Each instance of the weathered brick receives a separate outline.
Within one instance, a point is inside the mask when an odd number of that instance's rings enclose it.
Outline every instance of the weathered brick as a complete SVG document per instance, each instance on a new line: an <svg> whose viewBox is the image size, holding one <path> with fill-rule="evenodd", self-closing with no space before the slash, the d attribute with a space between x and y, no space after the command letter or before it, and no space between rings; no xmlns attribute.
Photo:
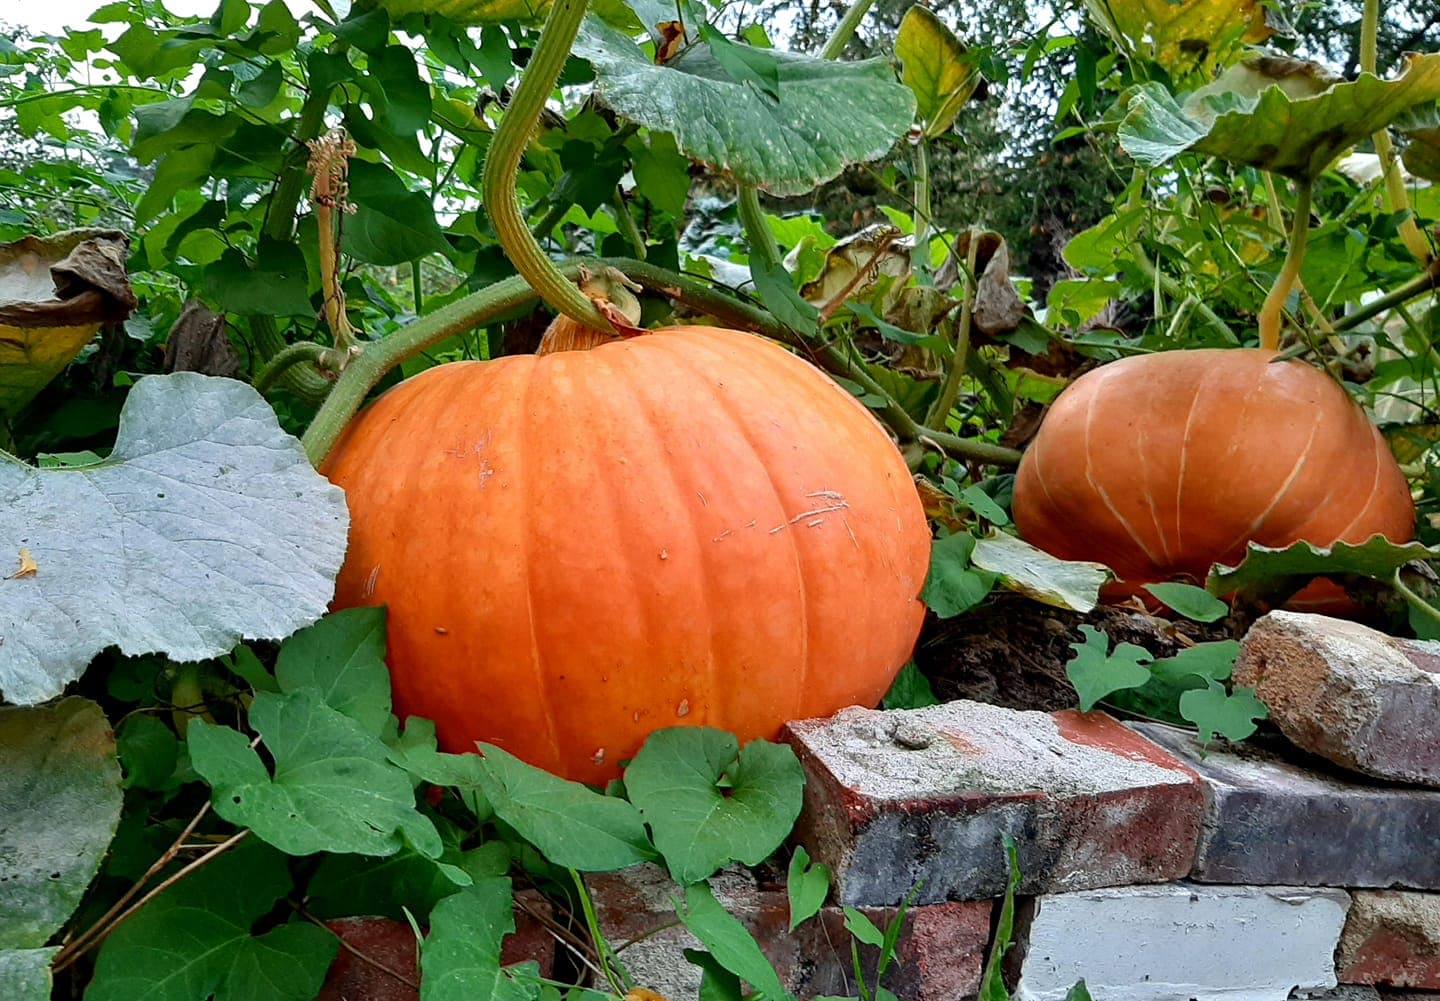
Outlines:
<svg viewBox="0 0 1440 1001"><path fill-rule="evenodd" d="M1395 638L1355 623L1316 615L1278 611L1258 619L1245 636L1234 674L1237 684L1254 686L1278 727L1298 746L1347 768L1384 779L1440 786L1440 742L1433 737L1440 720L1440 643Z"/></svg>
<svg viewBox="0 0 1440 1001"><path fill-rule="evenodd" d="M414 985L419 983L418 954L414 931L409 924L382 917L345 917L327 921L326 926L342 939L343 944L337 953L317 1001L417 1001L418 995ZM533 890L518 891L515 912L516 930L502 942L501 964L508 965L533 960L539 964L541 976L550 976L554 970L555 940L535 915L548 916L551 908L544 897Z"/></svg>
<svg viewBox="0 0 1440 1001"><path fill-rule="evenodd" d="M619 872L586 876L601 928L613 946L625 946L619 956L639 985L655 991L672 1001L688 1001L697 997L701 971L683 958L683 949L701 946L683 927L664 927L675 923L674 900L682 893L659 866L639 866ZM828 907L791 933L788 900L783 890L759 887L749 871L733 866L711 879L717 898L754 936L788 991L803 999L824 995L853 996L855 988L848 930L842 908ZM961 1001L977 992L990 926L992 901L915 906L907 911L897 944L896 958L881 983L903 1001ZM862 912L883 930L895 916L896 908L861 908ZM862 965L869 986L874 987L875 948L861 945Z"/></svg>
<svg viewBox="0 0 1440 1001"><path fill-rule="evenodd" d="M1316 989L1295 989L1290 996L1290 1001L1382 1001L1381 995L1375 987L1365 985L1340 984L1332 988Z"/></svg>
<svg viewBox="0 0 1440 1001"><path fill-rule="evenodd" d="M1440 853L1434 850L1435 832L1440 830L1440 792L1382 784L1342 771L1298 751L1282 738L1257 736L1239 745L1217 740L1203 751L1193 733L1159 724L1131 724L1135 729L1170 751L1200 775L1205 790L1205 810L1192 878L1206 882L1335 886L1440 888Z"/></svg>
<svg viewBox="0 0 1440 1001"><path fill-rule="evenodd" d="M1313 888L1243 887L1174 883L1163 885L1098 889L1037 898L1030 919L1015 1001L1061 1001L1076 981L1084 979L1093 998L1115 1001L1285 1001L1293 988L1325 988L1336 986L1333 957L1349 901L1345 891Z"/></svg>
<svg viewBox="0 0 1440 1001"><path fill-rule="evenodd" d="M1337 958L1340 980L1344 982L1440 990L1440 895L1406 891L1355 891L1353 905L1343 933Z"/></svg>
<svg viewBox="0 0 1440 1001"><path fill-rule="evenodd" d="M327 927L342 940L317 1001L417 1001L418 993L414 985L418 984L417 945L414 932L408 924L381 917L345 917L326 922ZM357 952L368 958L370 962L356 956Z"/></svg>
<svg viewBox="0 0 1440 1001"><path fill-rule="evenodd" d="M1008 872L1001 838L1007 835L1016 840L1025 894L1174 879L1189 871L1198 835L1201 797L1197 776L1166 752L1103 714L1018 712L964 700L918 710L885 712L849 708L831 719L788 723L783 737L794 745L807 773L805 804L796 835L813 856L831 866L840 903L886 907L900 902L918 883L920 903L991 898L1004 893Z"/></svg>

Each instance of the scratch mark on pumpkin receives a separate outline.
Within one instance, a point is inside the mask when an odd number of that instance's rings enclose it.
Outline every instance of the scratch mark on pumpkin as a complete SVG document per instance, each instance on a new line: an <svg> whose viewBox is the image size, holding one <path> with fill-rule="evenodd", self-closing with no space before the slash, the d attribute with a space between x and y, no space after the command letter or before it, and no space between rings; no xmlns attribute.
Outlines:
<svg viewBox="0 0 1440 1001"><path fill-rule="evenodd" d="M697 490L696 492L702 503L702 506L708 507L708 502L704 495L701 491Z"/></svg>
<svg viewBox="0 0 1440 1001"><path fill-rule="evenodd" d="M818 517L806 523L806 527L816 527L824 524L825 520L823 517Z"/></svg>
<svg viewBox="0 0 1440 1001"><path fill-rule="evenodd" d="M726 529L717 536L712 538L712 542L718 543L733 534L733 530Z"/></svg>
<svg viewBox="0 0 1440 1001"><path fill-rule="evenodd" d="M374 595L380 569L380 565L376 564L372 569L368 575L362 592L364 599L368 599Z"/></svg>

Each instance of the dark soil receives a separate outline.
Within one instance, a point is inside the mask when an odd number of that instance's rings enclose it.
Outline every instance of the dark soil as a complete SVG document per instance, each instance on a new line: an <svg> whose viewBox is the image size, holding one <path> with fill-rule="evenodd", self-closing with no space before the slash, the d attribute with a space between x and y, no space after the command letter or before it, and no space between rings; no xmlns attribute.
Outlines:
<svg viewBox="0 0 1440 1001"><path fill-rule="evenodd" d="M1173 621L1151 613L1139 605L1101 606L1086 614L1046 606L1017 594L997 591L979 607L950 620L928 616L915 651L915 662L930 682L936 696L943 701L968 699L1015 709L1053 711L1076 706L1076 693L1066 678L1065 667L1075 652L1070 646L1083 641L1079 626L1088 624L1108 634L1113 644L1127 642L1144 648L1157 658L1172 656L1185 647L1203 641L1238 638L1237 624L1227 619L1207 626L1180 618Z"/></svg>

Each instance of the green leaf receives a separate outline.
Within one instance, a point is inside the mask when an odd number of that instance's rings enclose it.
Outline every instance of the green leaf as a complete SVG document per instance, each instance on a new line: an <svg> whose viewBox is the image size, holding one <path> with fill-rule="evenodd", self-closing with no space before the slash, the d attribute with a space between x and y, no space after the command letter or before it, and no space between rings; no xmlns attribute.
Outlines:
<svg viewBox="0 0 1440 1001"><path fill-rule="evenodd" d="M413 52L404 45L389 45L370 61L370 79L383 90L384 100L383 117L389 129L398 134L416 133L424 129L429 122L431 111L431 87L420 77Z"/></svg>
<svg viewBox="0 0 1440 1001"><path fill-rule="evenodd" d="M781 263L769 268L757 257L752 257L749 266L756 291L766 309L785 325L802 334L814 334L817 330L818 310L801 296L794 286L791 277Z"/></svg>
<svg viewBox="0 0 1440 1001"><path fill-rule="evenodd" d="M993 587L996 578L989 572L972 569L971 558L977 541L972 534L961 532L937 540L933 543L929 571L921 596L926 605L942 619L954 617L978 605Z"/></svg>
<svg viewBox="0 0 1440 1001"><path fill-rule="evenodd" d="M180 743L173 730L154 716L138 714L125 719L116 736L118 751L125 772L124 787L157 790L167 790L174 787L174 773L179 760Z"/></svg>
<svg viewBox="0 0 1440 1001"><path fill-rule="evenodd" d="M315 311L308 294L308 276L304 256L297 245L262 240L253 265L242 252L234 248L226 250L219 259L205 267L203 281L205 294L221 311L243 315L279 316L288 315L313 315Z"/></svg>
<svg viewBox="0 0 1440 1001"><path fill-rule="evenodd" d="M479 774L482 789L497 815L555 865L584 872L612 871L654 858L639 812L625 800L601 795L579 783L564 780L524 762L495 746L480 744L484 756Z"/></svg>
<svg viewBox="0 0 1440 1001"><path fill-rule="evenodd" d="M863 944L879 948L884 945L885 937L883 932L866 916L852 906L844 906L845 919L844 923L846 928L854 938Z"/></svg>
<svg viewBox="0 0 1440 1001"><path fill-rule="evenodd" d="M99 952L93 979L85 994L86 1001L193 1001L214 996L232 1001L306 1001L315 997L338 948L338 939L326 930L297 919L252 937L252 927L291 891L291 881L282 856L252 839L205 865L163 892L110 934Z"/></svg>
<svg viewBox="0 0 1440 1001"><path fill-rule="evenodd" d="M1083 979L1079 981L1067 992L1065 1001L1093 1001L1093 1000Z"/></svg>
<svg viewBox="0 0 1440 1001"><path fill-rule="evenodd" d="M636 190L662 211L677 217L682 216L691 185L690 161L679 153L673 136L663 132L649 133L648 142L635 141L630 146Z"/></svg>
<svg viewBox="0 0 1440 1001"><path fill-rule="evenodd" d="M280 430L274 411L254 389L241 382L187 373L140 378L124 402L116 444L108 459L88 466L38 470L0 456L0 554L28 550L38 571L0 581L0 623L8 623L0 650L0 689L11 702L35 703L57 695L105 647L115 645L128 656L158 651L181 661L221 656L243 637L279 639L320 617L325 611L344 552L348 522L342 493L314 470L297 441Z"/></svg>
<svg viewBox="0 0 1440 1001"><path fill-rule="evenodd" d="M110 727L101 709L89 700L73 697L42 707L0 709L0 850L0 950L38 950L70 917L96 872L119 823L121 808L120 772ZM10 960L22 967L36 959L32 956Z"/></svg>
<svg viewBox="0 0 1440 1001"><path fill-rule="evenodd" d="M1272 548L1250 543L1244 558L1237 567L1213 566L1207 578L1206 589L1214 594L1249 593L1259 592L1279 582L1297 583L1322 574L1354 574L1378 580L1389 580L1397 570L1410 561L1440 558L1440 546L1428 547L1418 542L1396 544L1377 534L1361 544L1338 542L1327 548L1300 541L1283 548Z"/></svg>
<svg viewBox="0 0 1440 1001"><path fill-rule="evenodd" d="M1177 724L1185 722L1179 711L1179 700L1186 692L1207 687L1211 681L1222 681L1229 678L1239 651L1239 643L1233 639L1195 644L1171 657L1158 659L1151 664L1152 678L1139 688L1113 692L1108 697L1109 702L1124 709Z"/></svg>
<svg viewBox="0 0 1440 1001"><path fill-rule="evenodd" d="M436 220L431 200L419 192L411 192L390 167L355 160L350 167L350 195L357 207L356 213L346 221L345 249L357 259L371 264L392 265L405 263L432 253L448 253L450 248Z"/></svg>
<svg viewBox="0 0 1440 1001"><path fill-rule="evenodd" d="M1303 180L1317 178L1345 149L1383 129L1409 108L1440 99L1440 53L1408 56L1403 74L1389 81L1367 73L1352 82L1335 83L1312 95L1292 98L1273 76L1263 72L1237 76L1240 66L1212 85L1179 101L1157 82L1143 83L1132 92L1119 132L1122 148L1145 166L1159 166L1188 150ZM1290 86L1297 74L1289 73L1280 82ZM1263 71L1274 64L1259 63Z"/></svg>
<svg viewBox="0 0 1440 1001"><path fill-rule="evenodd" d="M831 874L828 865L821 863L812 864L806 848L797 845L789 865L786 884L790 915L789 929L793 931L800 924L819 913L828 895Z"/></svg>
<svg viewBox="0 0 1440 1001"><path fill-rule="evenodd" d="M532 22L543 19L550 6L550 0L376 0L376 5L388 13L397 21L412 13L439 15L461 25L517 21Z"/></svg>
<svg viewBox="0 0 1440 1001"><path fill-rule="evenodd" d="M1084 638L1082 643L1071 643L1075 655L1067 665L1067 676L1079 695L1079 709L1088 712L1098 702L1114 692L1124 689L1137 688L1150 680L1152 671L1146 666L1152 658L1144 649L1129 643L1118 643L1112 653L1108 653L1109 638L1104 633L1088 625L1081 625L1080 630Z"/></svg>
<svg viewBox="0 0 1440 1001"><path fill-rule="evenodd" d="M697 1001L745 1001L746 995L740 978L725 968L709 953L702 950L684 949L683 954L687 961L701 969L701 982Z"/></svg>
<svg viewBox="0 0 1440 1001"><path fill-rule="evenodd" d="M1013 944L1015 901L1015 894L1020 884L1022 876L1019 865L1017 848L1014 839L1007 834L1003 836L1003 846L1008 865L1008 879L989 954L986 961L981 982L978 1001L1009 1001L1003 978L1003 963L1005 955Z"/></svg>
<svg viewBox="0 0 1440 1001"><path fill-rule="evenodd" d="M537 983L531 980L518 981L500 967L500 955L503 938L514 930L511 882L505 878L490 878L481 880L439 902L432 912L430 933L421 944L421 1001L528 1001L538 995Z"/></svg>
<svg viewBox="0 0 1440 1001"><path fill-rule="evenodd" d="M1172 610L1196 622L1208 623L1217 621L1229 614L1229 606L1202 588L1184 583L1159 583L1144 585L1144 589Z"/></svg>
<svg viewBox="0 0 1440 1001"><path fill-rule="evenodd" d="M1180 696L1179 706L1182 717L1197 725L1201 744L1209 743L1216 733L1232 741L1244 740L1253 734L1257 728L1254 721L1268 718L1268 708L1255 696L1253 688L1237 688L1230 692L1219 681L1211 681L1206 688L1187 692Z"/></svg>
<svg viewBox="0 0 1440 1001"><path fill-rule="evenodd" d="M275 100L283 83L283 71L280 62L268 62L258 75L242 83L236 90L236 98L240 104L257 109L263 108Z"/></svg>
<svg viewBox="0 0 1440 1001"><path fill-rule="evenodd" d="M778 976L751 935L737 918L727 912L715 898L708 884L701 882L686 886L684 904L676 910L687 929L699 940L722 967L746 981L768 1001L793 1001L792 996L785 991Z"/></svg>
<svg viewBox="0 0 1440 1001"><path fill-rule="evenodd" d="M914 709L939 704L928 680L912 660L903 665L883 700L883 709Z"/></svg>
<svg viewBox="0 0 1440 1001"><path fill-rule="evenodd" d="M287 639L281 647L275 666L275 675L282 691L293 692L308 687L315 689L328 706L358 722L365 732L378 736L390 717L391 693L388 669L384 660L386 648L386 611L382 606L349 609L333 613Z"/></svg>
<svg viewBox="0 0 1440 1001"><path fill-rule="evenodd" d="M715 60L734 82L751 84L763 94L778 102L780 98L780 75L779 66L773 51L733 42L722 32L707 24L701 24L698 34L702 42L708 45Z"/></svg>
<svg viewBox="0 0 1440 1001"><path fill-rule="evenodd" d="M976 514L995 525L1001 526L1010 525L1010 519L1004 509L977 484L969 484L960 491L958 498Z"/></svg>
<svg viewBox="0 0 1440 1001"><path fill-rule="evenodd" d="M925 123L925 135L931 139L949 130L962 107L974 92L981 79L972 59L967 58L965 44L928 8L917 5L910 8L902 19L895 42L895 53L902 63L902 80L916 96L918 117Z"/></svg>
<svg viewBox="0 0 1440 1001"><path fill-rule="evenodd" d="M698 42L660 66L628 36L591 16L583 27L573 52L595 66L597 98L620 114L653 130L673 132L680 151L732 176L736 181L782 195L801 195L836 175L849 163L874 159L886 153L913 121L914 96L895 80L884 59L840 63L778 52L764 54L776 62L779 100L748 83L735 81L708 43Z"/></svg>
<svg viewBox="0 0 1440 1001"><path fill-rule="evenodd" d="M424 923L436 903L463 888L437 862L407 848L387 857L330 854L323 857L306 889L310 911L322 918L356 915L380 915L404 922L407 910ZM466 852L448 847L439 860L468 876L470 881L503 876L509 869L510 855L508 846L500 842L488 842Z"/></svg>
<svg viewBox="0 0 1440 1001"><path fill-rule="evenodd" d="M189 724L188 738L193 768L213 786L214 811L232 823L252 828L258 836L291 855L305 855L320 851L391 855L408 843L427 856L438 857L443 847L432 823L416 811L411 781L405 771L389 763L385 746L355 721L328 706L313 688L280 695L258 693L251 704L249 721L275 759L274 778L243 733L196 719Z"/></svg>
<svg viewBox="0 0 1440 1001"><path fill-rule="evenodd" d="M701 881L732 860L752 865L761 863L785 840L800 812L804 782L803 770L790 746L755 739L738 752L734 735L708 727L673 727L652 733L623 773L628 797L638 809L653 833L654 844L664 858L673 878L682 885Z"/></svg>
<svg viewBox="0 0 1440 1001"><path fill-rule="evenodd" d="M1097 563L1060 560L1006 533L994 532L975 543L970 559L973 565L994 575L1001 585L1048 605L1087 613L1098 604L1100 588L1114 576L1107 567Z"/></svg>

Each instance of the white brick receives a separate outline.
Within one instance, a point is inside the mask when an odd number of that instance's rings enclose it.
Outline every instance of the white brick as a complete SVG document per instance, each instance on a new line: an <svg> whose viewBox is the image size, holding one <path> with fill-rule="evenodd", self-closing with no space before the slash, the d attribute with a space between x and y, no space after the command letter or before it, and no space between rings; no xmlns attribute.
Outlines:
<svg viewBox="0 0 1440 1001"><path fill-rule="evenodd" d="M1285 1001L1293 988L1328 988L1336 985L1333 957L1350 901L1344 890L1304 888L1225 886L1176 883L1085 891L1036 897L1016 1001L1062 1001L1075 982L1084 978L1092 996L1103 1001Z"/></svg>

